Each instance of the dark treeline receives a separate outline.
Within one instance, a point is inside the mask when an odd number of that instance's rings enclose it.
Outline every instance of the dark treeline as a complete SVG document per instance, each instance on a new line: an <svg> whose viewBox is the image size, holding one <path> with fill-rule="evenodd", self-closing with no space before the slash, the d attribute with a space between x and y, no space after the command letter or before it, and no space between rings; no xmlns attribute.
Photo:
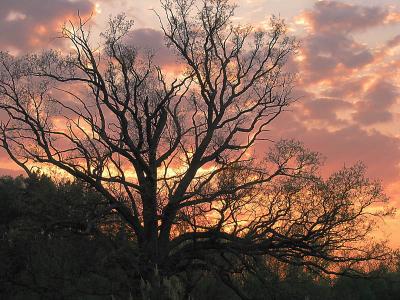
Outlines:
<svg viewBox="0 0 400 300"><path fill-rule="evenodd" d="M141 299L146 286L136 270L136 262L140 259L134 237L130 235L124 224L115 213L104 214L105 200L95 192L80 182L55 182L44 176L35 176L31 178L19 178L4 177L0 178L0 298L5 299ZM250 299L399 299L400 291L400 259L379 267L368 279L343 277L335 278L317 276L307 271L302 267L287 266L270 259L266 259L258 264L258 272L251 274L244 272L234 275L237 287L241 289L240 294ZM188 270L178 278L169 278L167 286L172 299L237 299L238 295L224 284L224 279L207 272L192 271Z"/></svg>
<svg viewBox="0 0 400 300"><path fill-rule="evenodd" d="M141 258L134 255L136 245L135 241L116 214L102 214L106 201L95 192L80 182L65 182L57 183L44 176L36 176L32 178L19 178L4 177L0 178L0 287L1 299L142 299L141 295L146 286L135 271L135 260ZM235 276L237 285L249 299L398 299L400 292L400 259L396 265L383 265L368 279L343 277L337 278L323 278L306 271L302 267L286 266L270 259L260 263L257 274L242 273ZM217 274L203 273L193 273L189 270L179 278L170 278L169 285L172 298L209 299L237 299L236 294L229 288L225 286Z"/></svg>

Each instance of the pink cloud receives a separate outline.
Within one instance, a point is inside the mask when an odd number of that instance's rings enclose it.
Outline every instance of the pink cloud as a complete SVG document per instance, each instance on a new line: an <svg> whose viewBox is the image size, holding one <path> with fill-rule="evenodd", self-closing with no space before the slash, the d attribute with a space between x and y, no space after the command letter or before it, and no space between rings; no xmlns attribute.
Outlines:
<svg viewBox="0 0 400 300"><path fill-rule="evenodd" d="M388 76L383 61L382 55L389 55L386 50L390 47L396 47L400 42L400 38L396 36L376 49L358 41L352 33L366 30L387 24L391 12L382 6L376 7L357 6L335 1L318 1L313 8L301 15L309 25L307 33L302 39L301 55L302 59L292 61L291 70L297 71L300 79L297 86L298 94L304 92L304 96L291 112L281 116L271 128L271 133L276 140L282 137L300 139L309 147L323 153L327 158L325 175L345 165L349 165L362 160L368 167L370 177L384 179L385 184L400 182L400 139L386 134L370 127L380 123L394 121L395 115L392 110L397 101L399 90L393 78Z"/></svg>
<svg viewBox="0 0 400 300"><path fill-rule="evenodd" d="M375 26L384 23L389 16L389 11L381 6L370 6L372 7L354 5L336 1L318 1L314 6L313 10L305 12L304 16L311 25L314 31L325 32L325 31L332 32L348 32L358 30L365 30L366 28Z"/></svg>
<svg viewBox="0 0 400 300"><path fill-rule="evenodd" d="M297 109L292 112L288 112L281 115L271 127L271 134L275 139L284 138L292 138L302 140L307 147L323 154L327 159L324 169L324 176L335 170L339 169L345 165L349 166L360 161L364 162L368 168L368 175L373 178L384 180L385 185L393 182L400 181L400 141L398 138L385 135L375 130L370 132L357 125L351 125L335 130L329 130L323 127L319 128L307 128L303 121L308 119L303 113L301 109ZM259 154L263 151L260 147Z"/></svg>
<svg viewBox="0 0 400 300"><path fill-rule="evenodd" d="M60 34L61 25L66 21L77 17L78 10L82 16L87 16L93 11L93 4L88 0L79 0L75 1L61 0L2 0L0 14L0 42L2 50L6 49L16 53L51 47L59 47L62 42L57 38Z"/></svg>
<svg viewBox="0 0 400 300"><path fill-rule="evenodd" d="M358 110L354 116L355 120L362 124L370 125L375 123L386 122L393 120L393 115L391 112L391 106L396 103L399 92L397 88L393 83L385 81L384 79L381 79L376 82L367 90L365 95L363 101L358 102Z"/></svg>
<svg viewBox="0 0 400 300"><path fill-rule="evenodd" d="M343 124L343 120L338 118L338 113L342 110L349 109L353 107L350 103L339 99L331 98L319 98L317 99L313 99L308 101L304 101L302 106L305 111L306 116L311 119L323 121L327 123L332 125Z"/></svg>
<svg viewBox="0 0 400 300"><path fill-rule="evenodd" d="M306 37L303 43L303 51L307 59L302 64L302 69L307 71L307 75L303 79L310 82L319 81L339 74L342 76L355 69L359 69L372 62L374 58L372 53L367 47L360 44L355 41L350 37L342 33L332 32L317 32Z"/></svg>
<svg viewBox="0 0 400 300"><path fill-rule="evenodd" d="M388 42L387 45L388 47L392 48L397 46L400 45L400 34L397 35Z"/></svg>
<svg viewBox="0 0 400 300"><path fill-rule="evenodd" d="M178 64L177 57L172 50L166 46L166 41L162 32L163 31L156 30L149 28L140 28L133 30L130 34L128 42L129 43L136 47L139 53L148 52L154 55L154 63L164 66L174 66Z"/></svg>
<svg viewBox="0 0 400 300"><path fill-rule="evenodd" d="M382 54L386 55L386 49L395 47L400 41L398 36L394 37L384 45L378 51L369 47L367 44L357 41L353 34L380 26L385 26L389 24L398 23L400 19L392 17L397 14L391 8L383 6L368 6L356 5L335 1L319 1L314 4L313 8L302 13L300 17L308 27L307 34L302 40L302 53L305 59L299 62L303 80L306 83L313 83L337 77L341 77L342 80L370 65L377 62L381 58Z"/></svg>

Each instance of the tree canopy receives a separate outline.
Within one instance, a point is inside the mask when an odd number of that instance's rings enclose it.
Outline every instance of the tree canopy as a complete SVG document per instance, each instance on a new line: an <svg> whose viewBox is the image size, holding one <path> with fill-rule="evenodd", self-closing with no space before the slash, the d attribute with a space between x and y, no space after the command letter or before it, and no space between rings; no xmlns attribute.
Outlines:
<svg viewBox="0 0 400 300"><path fill-rule="evenodd" d="M201 1L201 5L188 0L166 0L161 2L163 10L157 14L166 43L174 52L184 71L176 77L155 63L150 52L140 52L129 41L129 33L133 25L123 14L111 19L99 45L91 40L86 20L65 25L62 32L63 38L68 40L73 50L68 54L54 50L15 58L5 52L0 54L0 109L7 114L0 127L0 139L5 150L30 176L32 165L51 165L84 182L97 191L108 202L105 211L118 213L129 229L138 246L137 264L140 276L157 292L164 279L189 270L211 271L239 294L230 275L249 269L260 257L269 256L286 263L307 267L316 272L358 274L360 262L385 259L389 253L384 244L372 242L370 235L375 223L375 216L383 216L391 212L382 208L387 200L378 182L367 179L362 165L345 168L324 179L319 175L320 155L307 149L299 142L288 140L267 144L269 124L290 105L293 76L285 71L285 64L297 47L296 41L287 34L285 23L272 17L269 30L236 25L232 21L235 9L227 0ZM162 297L155 292L154 299Z"/></svg>

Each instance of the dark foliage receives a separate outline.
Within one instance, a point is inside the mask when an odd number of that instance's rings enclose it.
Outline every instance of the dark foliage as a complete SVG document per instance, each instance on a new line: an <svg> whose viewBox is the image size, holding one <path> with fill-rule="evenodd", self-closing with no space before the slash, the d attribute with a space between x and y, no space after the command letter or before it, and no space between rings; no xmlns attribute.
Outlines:
<svg viewBox="0 0 400 300"><path fill-rule="evenodd" d="M124 255L131 247L120 224L113 214L101 215L104 199L81 183L75 182L54 183L49 178L35 175L32 179L4 177L0 179L0 258L0 288L3 299L59 299L101 299L112 294L119 295L124 298L129 294L130 270L134 271L129 260L130 255Z"/></svg>
<svg viewBox="0 0 400 300"><path fill-rule="evenodd" d="M128 232L113 212L103 215L104 199L97 193L82 183L65 181L57 184L46 176L35 176L29 179L20 177L14 179L9 177L0 177L0 299L113 299L141 299L141 290L143 286L135 266L138 252L135 239ZM344 277L336 278L323 278L313 274L301 267L288 266L270 258L259 264L252 274L244 272L230 275L235 285L247 299L367 299L398 299L400 294L400 260L397 259L397 265L382 266L376 279L359 279ZM175 298L206 299L239 299L226 282L219 274L187 270L178 278L172 278L168 281Z"/></svg>

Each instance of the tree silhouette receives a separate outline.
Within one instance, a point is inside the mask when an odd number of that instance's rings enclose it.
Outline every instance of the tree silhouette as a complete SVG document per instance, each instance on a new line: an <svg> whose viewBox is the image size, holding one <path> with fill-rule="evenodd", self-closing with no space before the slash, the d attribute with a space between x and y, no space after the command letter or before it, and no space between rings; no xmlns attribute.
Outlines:
<svg viewBox="0 0 400 300"><path fill-rule="evenodd" d="M226 0L202 1L200 6L189 0L164 0L162 4L162 14L157 14L167 44L174 52L184 71L176 78L154 63L152 53L142 53L129 43L129 33L133 24L122 15L112 18L99 46L91 42L84 19L78 24L69 23L63 28L62 36L70 42L73 50L68 54L52 51L15 58L6 53L0 53L0 108L7 114L0 127L2 146L14 160L29 173L33 165L41 164L54 166L92 186L109 202L108 211L117 211L132 231L139 246L137 264L142 277L150 287L150 298L161 299L163 279L188 270L208 270L240 294L232 282L230 275L250 267L261 256L268 255L284 262L306 266L315 271L340 274L340 267L332 267L332 262L347 267L348 272L355 272L359 262L385 258L387 252L383 245L373 243L367 238L374 225L374 215L382 216L389 212L370 207L386 201L379 184L364 177L364 168L359 165L339 171L326 180L317 175L321 157L294 141L279 141L265 154L254 151L267 139L268 126L292 101L290 95L294 77L284 71L284 65L297 46L296 41L287 36L284 22L271 18L271 29L267 30L233 25L234 7Z"/></svg>

